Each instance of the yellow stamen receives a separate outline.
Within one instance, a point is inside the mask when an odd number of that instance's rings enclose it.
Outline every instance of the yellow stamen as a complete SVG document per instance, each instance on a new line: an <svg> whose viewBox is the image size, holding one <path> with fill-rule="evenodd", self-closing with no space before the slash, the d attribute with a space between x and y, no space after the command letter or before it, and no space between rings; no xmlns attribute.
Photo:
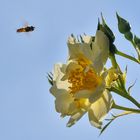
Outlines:
<svg viewBox="0 0 140 140"><path fill-rule="evenodd" d="M106 78L106 85L109 86L110 86L112 82L117 80L118 78L118 73L116 69L111 68L108 72L108 76Z"/></svg>
<svg viewBox="0 0 140 140"><path fill-rule="evenodd" d="M71 86L69 87L70 91L70 93L75 94L77 91L82 90L92 90L96 89L99 84L101 83L102 79L101 77L96 74L93 68L94 67L89 67L91 63L89 63L91 62L85 59L81 58L79 59L78 60L78 65L80 65L80 68L77 68L71 71L69 75L68 82L71 83Z"/></svg>

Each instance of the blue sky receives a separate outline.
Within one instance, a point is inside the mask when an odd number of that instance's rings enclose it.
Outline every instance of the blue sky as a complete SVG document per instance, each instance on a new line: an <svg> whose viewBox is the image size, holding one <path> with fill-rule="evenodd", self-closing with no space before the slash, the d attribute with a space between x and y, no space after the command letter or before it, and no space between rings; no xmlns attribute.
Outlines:
<svg viewBox="0 0 140 140"><path fill-rule="evenodd" d="M108 24L114 32L116 39L115 44L119 50L126 51L130 54L135 54L134 50L128 42L119 33L117 29L117 21L115 15L116 11L122 16L129 20L132 26L132 31L140 37L140 23L139 8L140 2L136 0L131 1L121 0L114 1L110 0L51 0L5 0L1 0L0 9L0 15L1 19L0 26L1 35L0 44L0 120L0 140L61 140L63 139L72 140L81 139L79 140L92 139L109 140L128 139L126 140L136 139L140 136L139 132L140 128L140 119L139 115L132 115L120 118L113 122L103 135L98 137L100 131L89 124L87 116L85 116L74 126L68 129L66 125L68 118L63 119L59 117L59 114L55 111L54 104L54 98L49 93L50 86L46 78L46 73L52 71L55 62L65 62L67 57L67 48L66 43L68 36L72 33L79 35L85 33L91 35L95 34L96 30L98 17L100 17L100 13L102 12ZM122 58L118 57L117 58L123 69L128 65L128 85L133 83L137 78L137 82L132 91L132 95L140 102L139 90L140 74L140 66ZM34 32L27 34L17 34L16 29L23 26L26 22L36 27ZM117 103L124 105L134 107L130 103L116 96L115 96Z"/></svg>

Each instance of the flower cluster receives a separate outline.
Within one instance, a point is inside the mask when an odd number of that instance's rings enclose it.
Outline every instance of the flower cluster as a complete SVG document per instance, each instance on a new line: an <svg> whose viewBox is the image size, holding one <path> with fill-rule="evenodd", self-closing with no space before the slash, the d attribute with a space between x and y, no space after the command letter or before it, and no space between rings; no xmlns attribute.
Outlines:
<svg viewBox="0 0 140 140"><path fill-rule="evenodd" d="M109 113L111 109L116 109L125 110L124 113L112 117L111 121L120 116L121 116L133 113L140 113L140 110L116 105L111 93L112 92L116 93L132 102L138 107L140 107L139 103L131 96L130 97L129 91L132 86L130 86L127 91L125 86L126 80L126 71L122 72L116 60L115 55L120 55L138 63L139 63L139 59L134 58L117 50L114 44L115 37L113 33L106 23L102 15L102 24L98 23L98 28L95 36L91 36L85 35L79 37L80 39L76 38L72 34L68 39L67 43L68 49L68 58L65 64L57 63L54 67L53 74L48 74L48 79L51 84L50 92L55 98L55 107L57 112L61 114L62 117L68 116L70 117L67 126L69 127L75 124L84 114L88 113L89 122L97 128L101 129L101 133L106 127L102 127L102 122L105 116ZM125 24L129 25L129 23L117 14L118 22L118 26L121 31L119 32L126 34L128 31L123 31L127 29ZM113 65L109 68L106 68L106 62L110 59ZM135 37L134 41L135 45L139 44L139 39ZM130 32L130 28L128 28L129 32ZM137 46L136 50L138 51Z"/></svg>

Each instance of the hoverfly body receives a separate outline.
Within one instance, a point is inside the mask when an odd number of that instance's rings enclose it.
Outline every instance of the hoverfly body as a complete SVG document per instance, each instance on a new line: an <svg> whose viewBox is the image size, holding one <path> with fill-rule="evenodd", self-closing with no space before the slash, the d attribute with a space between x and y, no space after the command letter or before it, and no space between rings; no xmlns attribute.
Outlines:
<svg viewBox="0 0 140 140"><path fill-rule="evenodd" d="M35 27L31 26L25 26L27 27L23 27L18 29L17 30L18 33L25 32L30 32L34 31Z"/></svg>

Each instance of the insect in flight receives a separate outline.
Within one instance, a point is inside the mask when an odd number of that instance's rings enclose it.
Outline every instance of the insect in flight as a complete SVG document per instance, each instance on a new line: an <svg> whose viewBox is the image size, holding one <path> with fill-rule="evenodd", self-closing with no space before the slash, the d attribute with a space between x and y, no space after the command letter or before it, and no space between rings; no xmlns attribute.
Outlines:
<svg viewBox="0 0 140 140"><path fill-rule="evenodd" d="M18 29L17 30L18 33L25 32L30 32L34 31L35 27L31 26L25 26L27 27L23 27Z"/></svg>

